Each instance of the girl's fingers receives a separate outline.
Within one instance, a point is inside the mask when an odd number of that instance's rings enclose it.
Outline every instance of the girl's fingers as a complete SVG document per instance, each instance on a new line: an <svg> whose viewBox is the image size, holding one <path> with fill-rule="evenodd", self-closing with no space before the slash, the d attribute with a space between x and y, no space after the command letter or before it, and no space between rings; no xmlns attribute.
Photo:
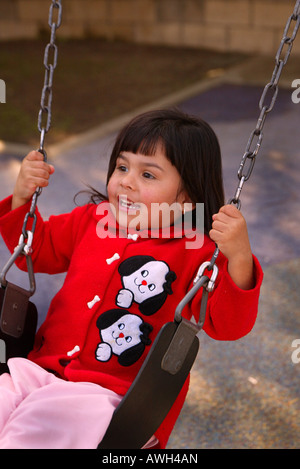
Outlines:
<svg viewBox="0 0 300 469"><path fill-rule="evenodd" d="M44 161L44 158L42 154L38 151L37 151L34 150L27 154L27 156L25 158L26 160L31 161Z"/></svg>
<svg viewBox="0 0 300 469"><path fill-rule="evenodd" d="M44 177L49 178L49 174L50 175L54 173L54 169L53 165L47 164L49 163L44 162L43 157L38 151L31 151L25 158L23 162L24 169L27 173L27 170L31 175L31 173L40 177ZM39 173L36 172L39 171Z"/></svg>
<svg viewBox="0 0 300 469"><path fill-rule="evenodd" d="M240 217L241 213L235 206L231 204L228 204L221 207L220 212L231 217L238 218Z"/></svg>
<svg viewBox="0 0 300 469"><path fill-rule="evenodd" d="M217 220L212 223L212 229L219 232L224 232L222 231L226 230L226 228L227 224Z"/></svg>
<svg viewBox="0 0 300 469"><path fill-rule="evenodd" d="M30 184L31 184L36 187L34 188L40 187L44 187L48 186L49 182L50 181L46 178L36 177L32 177L30 180Z"/></svg>

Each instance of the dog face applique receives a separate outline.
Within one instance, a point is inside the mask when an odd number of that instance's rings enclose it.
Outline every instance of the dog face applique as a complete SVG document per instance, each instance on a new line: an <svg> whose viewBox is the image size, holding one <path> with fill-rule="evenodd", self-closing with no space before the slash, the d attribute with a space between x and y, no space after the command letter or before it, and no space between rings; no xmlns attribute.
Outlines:
<svg viewBox="0 0 300 469"><path fill-rule="evenodd" d="M116 300L116 304L123 308L129 308L133 302L139 303L139 308L142 314L147 315L151 315L158 311L164 303L169 293L172 294L171 283L176 279L176 275L164 261L159 261L150 256L133 256L121 263L119 267L119 272L121 276L122 284L124 288L119 291Z"/></svg>
<svg viewBox="0 0 300 469"><path fill-rule="evenodd" d="M150 344L149 334L153 329L151 325L145 322L138 316L127 311L115 309L104 312L97 320L97 324L102 342L99 343L95 352L96 360L106 362L114 355L118 356L118 362L123 366L129 366L136 362L141 356L145 350L145 346Z"/></svg>

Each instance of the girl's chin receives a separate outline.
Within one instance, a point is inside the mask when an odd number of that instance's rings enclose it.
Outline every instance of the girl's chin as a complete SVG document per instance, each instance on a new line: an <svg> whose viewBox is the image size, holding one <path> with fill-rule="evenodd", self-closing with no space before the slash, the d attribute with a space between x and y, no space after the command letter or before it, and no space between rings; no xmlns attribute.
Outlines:
<svg viewBox="0 0 300 469"><path fill-rule="evenodd" d="M138 231L148 229L148 219L147 221L143 221L137 214L133 215L132 216L129 212L125 212L119 211L116 218L119 226L123 228L128 229L135 231Z"/></svg>

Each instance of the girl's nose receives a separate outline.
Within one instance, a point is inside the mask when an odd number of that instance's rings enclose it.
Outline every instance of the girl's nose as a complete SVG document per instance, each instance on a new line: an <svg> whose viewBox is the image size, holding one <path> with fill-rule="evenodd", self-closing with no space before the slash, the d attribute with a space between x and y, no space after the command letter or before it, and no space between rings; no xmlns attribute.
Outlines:
<svg viewBox="0 0 300 469"><path fill-rule="evenodd" d="M127 188L133 190L134 190L135 186L134 178L132 174L128 172L127 174L122 177L121 181L121 185L123 188Z"/></svg>

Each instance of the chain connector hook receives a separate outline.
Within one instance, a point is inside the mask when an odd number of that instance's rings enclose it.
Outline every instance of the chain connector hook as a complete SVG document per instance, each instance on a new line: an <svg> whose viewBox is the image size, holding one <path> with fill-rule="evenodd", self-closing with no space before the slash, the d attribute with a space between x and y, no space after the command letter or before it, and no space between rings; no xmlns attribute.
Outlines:
<svg viewBox="0 0 300 469"><path fill-rule="evenodd" d="M207 283L206 290L209 292L213 291L215 284L216 279L218 275L219 270L216 264L214 264L212 268L213 272ZM201 264L195 277L193 282L194 286L204 274L205 269L211 270L211 262L208 261Z"/></svg>

